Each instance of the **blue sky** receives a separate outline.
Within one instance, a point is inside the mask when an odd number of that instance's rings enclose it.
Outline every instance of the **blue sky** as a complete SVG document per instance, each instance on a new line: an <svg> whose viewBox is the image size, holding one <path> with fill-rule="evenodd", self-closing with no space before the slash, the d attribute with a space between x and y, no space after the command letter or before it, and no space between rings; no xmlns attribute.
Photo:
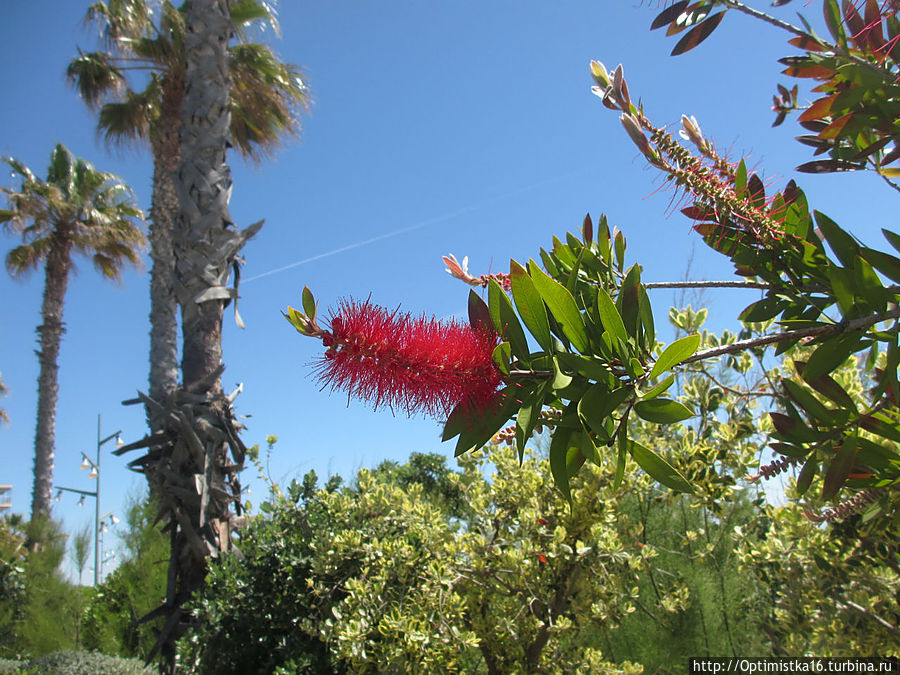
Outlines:
<svg viewBox="0 0 900 675"><path fill-rule="evenodd" d="M279 313L309 284L324 311L342 297L366 297L387 306L444 317L465 312L467 289L443 272L442 254L468 255L474 273L508 270L509 257L526 260L568 230L577 231L585 212L603 213L629 237L629 259L643 264L645 281L678 280L693 253L692 278L728 278L730 268L691 234L688 220L667 212L671 193L659 192L660 176L641 159L617 120L590 92L589 60L623 64L633 99L640 97L654 122L675 125L683 112L697 116L705 135L782 184L810 154L791 139L798 131L791 121L772 130L771 96L776 82L788 83L775 59L793 53L784 34L738 14L730 15L708 41L683 57L668 56L676 40L648 30L659 3L570 0L557 3L503 0L315 0L279 5L283 38L272 43L280 57L304 68L314 100L299 140L288 140L273 160L249 166L233 155L232 217L242 227L264 217L266 226L246 247L240 308L247 329L238 330L229 314L224 332L225 389L245 384L235 406L246 419L245 443L264 445L267 434L280 437L268 467L271 477L283 483L314 468L321 477L408 456L411 451L451 453L440 441L440 423L429 419L408 420L319 390L309 366L320 350L316 342L297 335ZM56 141L130 183L144 208L149 207L151 163L146 150L109 149L95 136L94 118L65 82L64 69L78 47L95 49L97 36L81 24L87 2L35 0L9 6L0 29L0 154L16 156L41 175ZM104 283L84 261L68 290L61 358L55 483L89 491L94 483L78 468L81 450L94 454L97 415L102 413L104 434L120 429L128 442L145 433L142 409L120 403L146 387L149 305L146 269L127 274L121 287ZM38 364L34 353L43 278L39 272L20 283L0 274L0 371L10 392L1 402L12 422L0 429L0 484L13 484L13 511L29 512ZM868 242L881 246L878 227L898 225L882 220L877 207L892 197L875 176L800 177L811 202ZM102 510L122 511L124 498L143 483L104 447ZM734 315L754 298L745 293L710 297L713 329L735 327ZM91 520L70 494L54 508L70 530ZM656 290L653 303L661 323L674 295ZM265 491L251 467L244 475L257 502ZM793 20L794 4L770 11ZM0 235L4 252L16 244L14 236Z"/></svg>

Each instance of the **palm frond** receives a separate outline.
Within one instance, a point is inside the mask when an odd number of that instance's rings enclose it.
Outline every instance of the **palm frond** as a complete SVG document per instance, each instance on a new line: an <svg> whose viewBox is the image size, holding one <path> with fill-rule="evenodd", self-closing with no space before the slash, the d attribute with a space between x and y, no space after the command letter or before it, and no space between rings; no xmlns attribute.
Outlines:
<svg viewBox="0 0 900 675"><path fill-rule="evenodd" d="M70 62L66 70L67 79L74 86L81 97L89 107L96 108L105 97L112 95L122 90L125 85L125 79L121 71L113 61L108 54L96 52L86 53L79 50L79 56Z"/></svg>
<svg viewBox="0 0 900 675"><path fill-rule="evenodd" d="M151 126L158 113L158 99L153 88L151 91L137 92L129 90L120 101L106 103L100 110L98 121L98 132L102 132L106 143L122 145L137 144L146 140L149 136Z"/></svg>
<svg viewBox="0 0 900 675"><path fill-rule="evenodd" d="M285 134L296 135L300 129L299 113L309 107L309 91L298 68L291 64L281 62L267 46L256 44L239 44L229 49L229 64L232 81L231 97L232 119L232 142L243 155L259 160L259 151L269 154L278 146L280 140Z"/></svg>

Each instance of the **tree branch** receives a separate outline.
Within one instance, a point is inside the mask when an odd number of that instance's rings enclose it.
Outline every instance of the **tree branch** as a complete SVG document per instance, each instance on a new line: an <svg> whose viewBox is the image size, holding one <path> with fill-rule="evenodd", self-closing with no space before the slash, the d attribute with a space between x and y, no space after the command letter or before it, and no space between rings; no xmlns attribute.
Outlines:
<svg viewBox="0 0 900 675"><path fill-rule="evenodd" d="M647 282L642 285L647 289L682 288L743 288L768 290L773 287L770 283L734 280L721 280L719 281L686 281L664 282Z"/></svg>
<svg viewBox="0 0 900 675"><path fill-rule="evenodd" d="M900 317L900 307L884 313L829 325L793 330L775 334L766 335L700 351L680 363L685 364L704 360L725 354L734 353L757 347L790 340L836 334L864 329L881 322Z"/></svg>
<svg viewBox="0 0 900 675"><path fill-rule="evenodd" d="M880 625L891 634L895 637L900 638L900 630L886 620L854 602L847 600L843 600L835 597L834 599L839 606L843 606L851 609L874 621Z"/></svg>
<svg viewBox="0 0 900 675"><path fill-rule="evenodd" d="M779 19L735 0L723 0L723 4L765 22L799 36L809 36L808 32L794 25Z"/></svg>

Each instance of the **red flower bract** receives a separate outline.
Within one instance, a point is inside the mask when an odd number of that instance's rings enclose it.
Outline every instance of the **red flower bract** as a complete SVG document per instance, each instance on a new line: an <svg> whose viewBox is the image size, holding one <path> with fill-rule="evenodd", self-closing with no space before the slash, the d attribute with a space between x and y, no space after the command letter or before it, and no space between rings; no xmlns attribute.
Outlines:
<svg viewBox="0 0 900 675"><path fill-rule="evenodd" d="M491 358L498 337L490 331L477 331L468 325L454 320L441 321L423 316L416 318L365 302L343 301L331 320L331 333L322 340L329 349L318 364L320 380L325 386L345 391L352 397L372 402L376 408L384 405L392 409L399 408L411 416L420 412L439 418L446 417L459 403L476 409L493 401L502 380Z"/></svg>

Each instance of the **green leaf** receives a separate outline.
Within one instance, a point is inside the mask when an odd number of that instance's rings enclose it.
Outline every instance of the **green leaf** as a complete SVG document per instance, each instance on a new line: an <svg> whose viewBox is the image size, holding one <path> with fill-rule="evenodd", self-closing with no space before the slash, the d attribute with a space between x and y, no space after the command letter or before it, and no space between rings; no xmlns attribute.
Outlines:
<svg viewBox="0 0 900 675"><path fill-rule="evenodd" d="M316 317L316 305L313 294L308 286L304 286L302 293L302 304L305 313L309 319L314 321Z"/></svg>
<svg viewBox="0 0 900 675"><path fill-rule="evenodd" d="M652 388L640 395L640 400L649 400L659 396L669 389L675 380L675 375L672 374Z"/></svg>
<svg viewBox="0 0 900 675"><path fill-rule="evenodd" d="M679 339L672 343L661 353L649 375L650 379L654 379L664 372L677 365L695 353L700 343L700 334L694 334Z"/></svg>
<svg viewBox="0 0 900 675"><path fill-rule="evenodd" d="M606 290L602 288L598 288L597 297L597 310L604 330L607 331L614 340L621 340L624 344L628 337L623 320L618 310Z"/></svg>
<svg viewBox="0 0 900 675"><path fill-rule="evenodd" d="M644 446L630 439L629 446L632 456L645 472L662 485L679 492L693 493L693 489L684 477L670 464L663 458Z"/></svg>
<svg viewBox="0 0 900 675"><path fill-rule="evenodd" d="M835 370L849 358L860 346L860 336L856 334L850 334L827 340L819 345L811 354L803 369L803 376L807 381L811 381Z"/></svg>
<svg viewBox="0 0 900 675"><path fill-rule="evenodd" d="M883 274L895 282L900 283L900 259L892 255L869 248L863 247L860 252L864 258Z"/></svg>
<svg viewBox="0 0 900 675"><path fill-rule="evenodd" d="M804 458L809 454L809 450L795 445L778 442L773 442L769 444L772 449L782 455L800 459Z"/></svg>
<svg viewBox="0 0 900 675"><path fill-rule="evenodd" d="M558 359L554 356L552 359L552 366L554 373L553 379L551 381L551 388L556 391L567 388L573 379L572 376L562 372L559 365Z"/></svg>
<svg viewBox="0 0 900 675"><path fill-rule="evenodd" d="M823 12L828 29L837 44L842 47L846 47L846 36L844 32L840 9L836 0L824 0L823 5Z"/></svg>
<svg viewBox="0 0 900 675"><path fill-rule="evenodd" d="M797 492L798 496L802 496L808 489L818 469L818 461L814 453L805 463L800 472L797 479Z"/></svg>
<svg viewBox="0 0 900 675"><path fill-rule="evenodd" d="M830 463L824 477L823 486L823 499L832 499L844 484L850 474L856 459L857 450L856 435L852 434L844 438L842 445Z"/></svg>
<svg viewBox="0 0 900 675"><path fill-rule="evenodd" d="M459 434L454 456L458 456L470 450L480 448L490 441L494 434L502 428L511 417L517 404L516 398L519 394L518 388L514 391L511 386L502 391L495 403L479 408L473 408L464 402L455 408L445 425L442 439L447 440Z"/></svg>
<svg viewBox="0 0 900 675"><path fill-rule="evenodd" d="M855 401L830 375L820 375L812 378L807 370L807 364L803 362L794 361L795 367L803 380L811 387L818 392L845 409L856 412L857 408Z"/></svg>
<svg viewBox="0 0 900 675"><path fill-rule="evenodd" d="M622 283L617 301L617 306L627 333L637 340L640 326L640 293L641 283L640 279L641 269L639 265L635 264L628 271Z"/></svg>
<svg viewBox="0 0 900 675"><path fill-rule="evenodd" d="M624 235L621 231L616 230L614 237L614 245L616 261L616 265L621 272L624 266L624 256L626 247L626 243Z"/></svg>
<svg viewBox="0 0 900 675"><path fill-rule="evenodd" d="M601 464L602 460L598 450L588 430L586 429L582 429L580 440L580 449L582 454L588 459L598 466Z"/></svg>
<svg viewBox="0 0 900 675"><path fill-rule="evenodd" d="M628 441L625 430L627 426L623 423L622 430L619 434L617 445L617 457L614 481L614 487L618 488L621 484L623 480L626 461L627 457Z"/></svg>
<svg viewBox="0 0 900 675"><path fill-rule="evenodd" d="M621 405L626 401L633 392L630 387L622 387L610 392L603 386L598 384L591 387L578 402L577 409L579 415L593 431L602 437L606 436L607 432L604 424L608 417Z"/></svg>
<svg viewBox="0 0 900 675"><path fill-rule="evenodd" d="M551 470L554 481L557 487L571 504L571 498L569 480L569 474L567 468L567 455L569 446L569 442L573 433L572 429L557 427L551 439L549 454Z"/></svg>
<svg viewBox="0 0 900 675"><path fill-rule="evenodd" d="M800 385L792 380L784 379L782 383L791 399L805 412L812 422L821 425L828 425L833 418L833 413L808 391Z"/></svg>
<svg viewBox="0 0 900 675"><path fill-rule="evenodd" d="M837 257L845 267L852 269L860 253L859 246L850 235L832 220L819 211L814 211L815 222Z"/></svg>
<svg viewBox="0 0 900 675"><path fill-rule="evenodd" d="M583 318L572 294L561 284L543 272L534 261L529 261L529 270L535 287L565 335L575 349L584 354L590 353L590 346Z"/></svg>
<svg viewBox="0 0 900 675"><path fill-rule="evenodd" d="M512 296L523 323L544 351L550 351L550 324L547 318L547 310L541 297L524 267L514 260L509 260L509 279L512 286Z"/></svg>
<svg viewBox="0 0 900 675"><path fill-rule="evenodd" d="M522 462L526 443L532 434L536 423L539 418L547 391L547 382L542 382L535 388L534 392L524 396L524 402L520 408L516 417L516 442L520 463Z"/></svg>
<svg viewBox="0 0 900 675"><path fill-rule="evenodd" d="M470 289L468 299L468 315L470 326L477 331L484 330L494 333L495 329L491 317L491 313L483 299L472 289Z"/></svg>
<svg viewBox="0 0 900 675"><path fill-rule="evenodd" d="M526 338L522 327L517 318L510 299L495 280L491 279L488 288L490 314L498 333L509 342L513 353L517 358L527 361L529 354Z"/></svg>
<svg viewBox="0 0 900 675"><path fill-rule="evenodd" d="M492 353L492 359L499 371L508 376L510 370L511 350L509 342L500 342L494 349Z"/></svg>
<svg viewBox="0 0 900 675"><path fill-rule="evenodd" d="M638 416L647 421L662 424L676 423L694 416L694 412L690 408L679 402L671 399L656 398L640 401L635 404L634 409Z"/></svg>
<svg viewBox="0 0 900 675"><path fill-rule="evenodd" d="M773 318L781 312L785 305L783 301L776 297L767 297L753 303L744 309L739 315L739 320L747 323L764 322Z"/></svg>
<svg viewBox="0 0 900 675"><path fill-rule="evenodd" d="M889 230L882 228L882 232L885 237L894 249L900 252L900 235Z"/></svg>
<svg viewBox="0 0 900 675"><path fill-rule="evenodd" d="M567 370L572 371L585 378L601 382L605 382L612 373L604 360L597 358L575 354L569 354L559 353L556 357L561 366Z"/></svg>

